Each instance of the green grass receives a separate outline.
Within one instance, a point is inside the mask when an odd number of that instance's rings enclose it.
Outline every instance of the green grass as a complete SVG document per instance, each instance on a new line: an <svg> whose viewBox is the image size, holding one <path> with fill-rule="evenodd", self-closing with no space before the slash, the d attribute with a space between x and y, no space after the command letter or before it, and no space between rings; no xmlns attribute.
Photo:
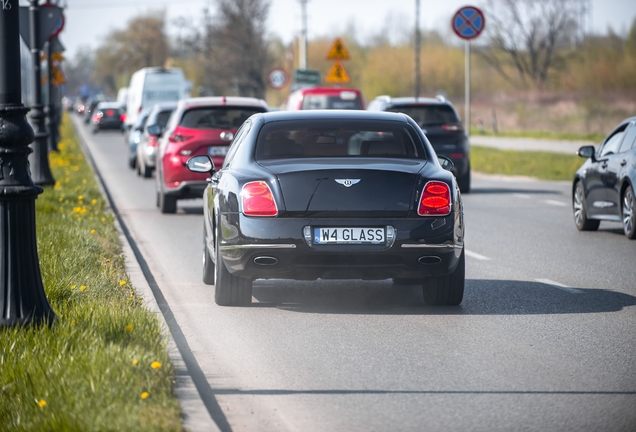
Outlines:
<svg viewBox="0 0 636 432"><path fill-rule="evenodd" d="M119 240L111 214L80 148L67 116L63 124L59 153L51 154L50 165L57 182L54 187L47 187L36 201L38 251L43 281L47 296L59 319L51 327L37 326L0 329L0 430L59 431L76 431L105 430L132 431L181 430L180 409L174 394L174 377L159 324L155 316L144 308L127 279ZM157 368L150 367L154 361L162 365Z"/></svg>
<svg viewBox="0 0 636 432"><path fill-rule="evenodd" d="M522 176L527 176L545 180L562 180L571 181L576 171L583 163L584 159L578 156L549 152L504 150L471 145L471 166L474 171L490 174L496 174Z"/></svg>
<svg viewBox="0 0 636 432"><path fill-rule="evenodd" d="M600 143L605 137L605 135L597 133L586 133L586 134L566 132L534 131L501 131L496 134L491 131L485 130L483 133L479 132L477 128L471 128L471 136L496 136L505 137L528 138L558 140L575 141L590 141L596 143Z"/></svg>

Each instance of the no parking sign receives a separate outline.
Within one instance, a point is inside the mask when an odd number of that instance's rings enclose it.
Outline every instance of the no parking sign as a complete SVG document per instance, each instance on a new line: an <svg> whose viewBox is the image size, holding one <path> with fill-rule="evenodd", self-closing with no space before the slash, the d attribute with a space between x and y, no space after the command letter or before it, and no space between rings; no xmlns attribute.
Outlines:
<svg viewBox="0 0 636 432"><path fill-rule="evenodd" d="M467 40L473 39L479 36L484 29L485 25L485 20L483 12L479 8L472 6L466 6L459 9L453 17L451 22L454 32L461 38Z"/></svg>

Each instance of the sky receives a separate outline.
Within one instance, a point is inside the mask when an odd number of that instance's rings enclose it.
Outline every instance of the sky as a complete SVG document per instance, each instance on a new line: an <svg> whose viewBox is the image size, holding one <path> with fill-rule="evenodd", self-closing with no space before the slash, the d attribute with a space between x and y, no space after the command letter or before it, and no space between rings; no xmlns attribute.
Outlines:
<svg viewBox="0 0 636 432"><path fill-rule="evenodd" d="M66 25L59 37L66 49L65 58L72 59L80 46L98 47L111 30L125 28L130 19L153 10L166 9L170 33L177 38L179 31L188 31L173 24L175 19L183 15L193 27L198 24L203 8L216 2L209 0L61 0L67 4L65 11ZM309 0L307 6L307 23L309 39L326 36L336 38L352 23L361 36L377 34L379 29L387 28L397 33L414 26L415 0ZM609 26L620 34L627 33L636 14L636 0L589 0L592 8L591 27L594 33L605 34ZM468 5L484 6L485 0L421 0L420 24L422 30L437 30L450 36L450 19L460 7ZM270 0L269 32L278 36L286 43L290 43L301 31L301 8L299 0ZM28 0L20 0L20 5L28 5ZM488 25L488 10L483 8ZM396 33L388 36L399 37Z"/></svg>

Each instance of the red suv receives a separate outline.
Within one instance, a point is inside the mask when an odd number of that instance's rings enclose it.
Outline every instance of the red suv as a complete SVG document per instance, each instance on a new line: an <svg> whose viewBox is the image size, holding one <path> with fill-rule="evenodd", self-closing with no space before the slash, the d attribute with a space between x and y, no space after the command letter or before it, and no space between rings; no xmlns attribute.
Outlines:
<svg viewBox="0 0 636 432"><path fill-rule="evenodd" d="M160 138L160 143L156 161L157 205L163 213L175 213L178 199L201 198L207 183L208 174L195 173L188 170L185 162L194 155L210 155L216 166L222 166L228 148L237 130L244 121L253 114L269 111L266 102L260 99L243 97L202 97L180 100Z"/></svg>
<svg viewBox="0 0 636 432"><path fill-rule="evenodd" d="M355 88L327 87L312 87L298 90L289 95L285 108L287 110L335 109L365 110L364 101L361 92Z"/></svg>

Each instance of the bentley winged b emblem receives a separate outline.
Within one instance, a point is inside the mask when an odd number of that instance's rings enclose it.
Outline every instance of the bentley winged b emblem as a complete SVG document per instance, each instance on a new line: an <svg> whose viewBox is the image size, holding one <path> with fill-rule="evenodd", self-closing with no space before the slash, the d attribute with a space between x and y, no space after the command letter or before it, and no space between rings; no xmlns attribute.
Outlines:
<svg viewBox="0 0 636 432"><path fill-rule="evenodd" d="M348 188L360 182L360 179L335 179L336 182Z"/></svg>

